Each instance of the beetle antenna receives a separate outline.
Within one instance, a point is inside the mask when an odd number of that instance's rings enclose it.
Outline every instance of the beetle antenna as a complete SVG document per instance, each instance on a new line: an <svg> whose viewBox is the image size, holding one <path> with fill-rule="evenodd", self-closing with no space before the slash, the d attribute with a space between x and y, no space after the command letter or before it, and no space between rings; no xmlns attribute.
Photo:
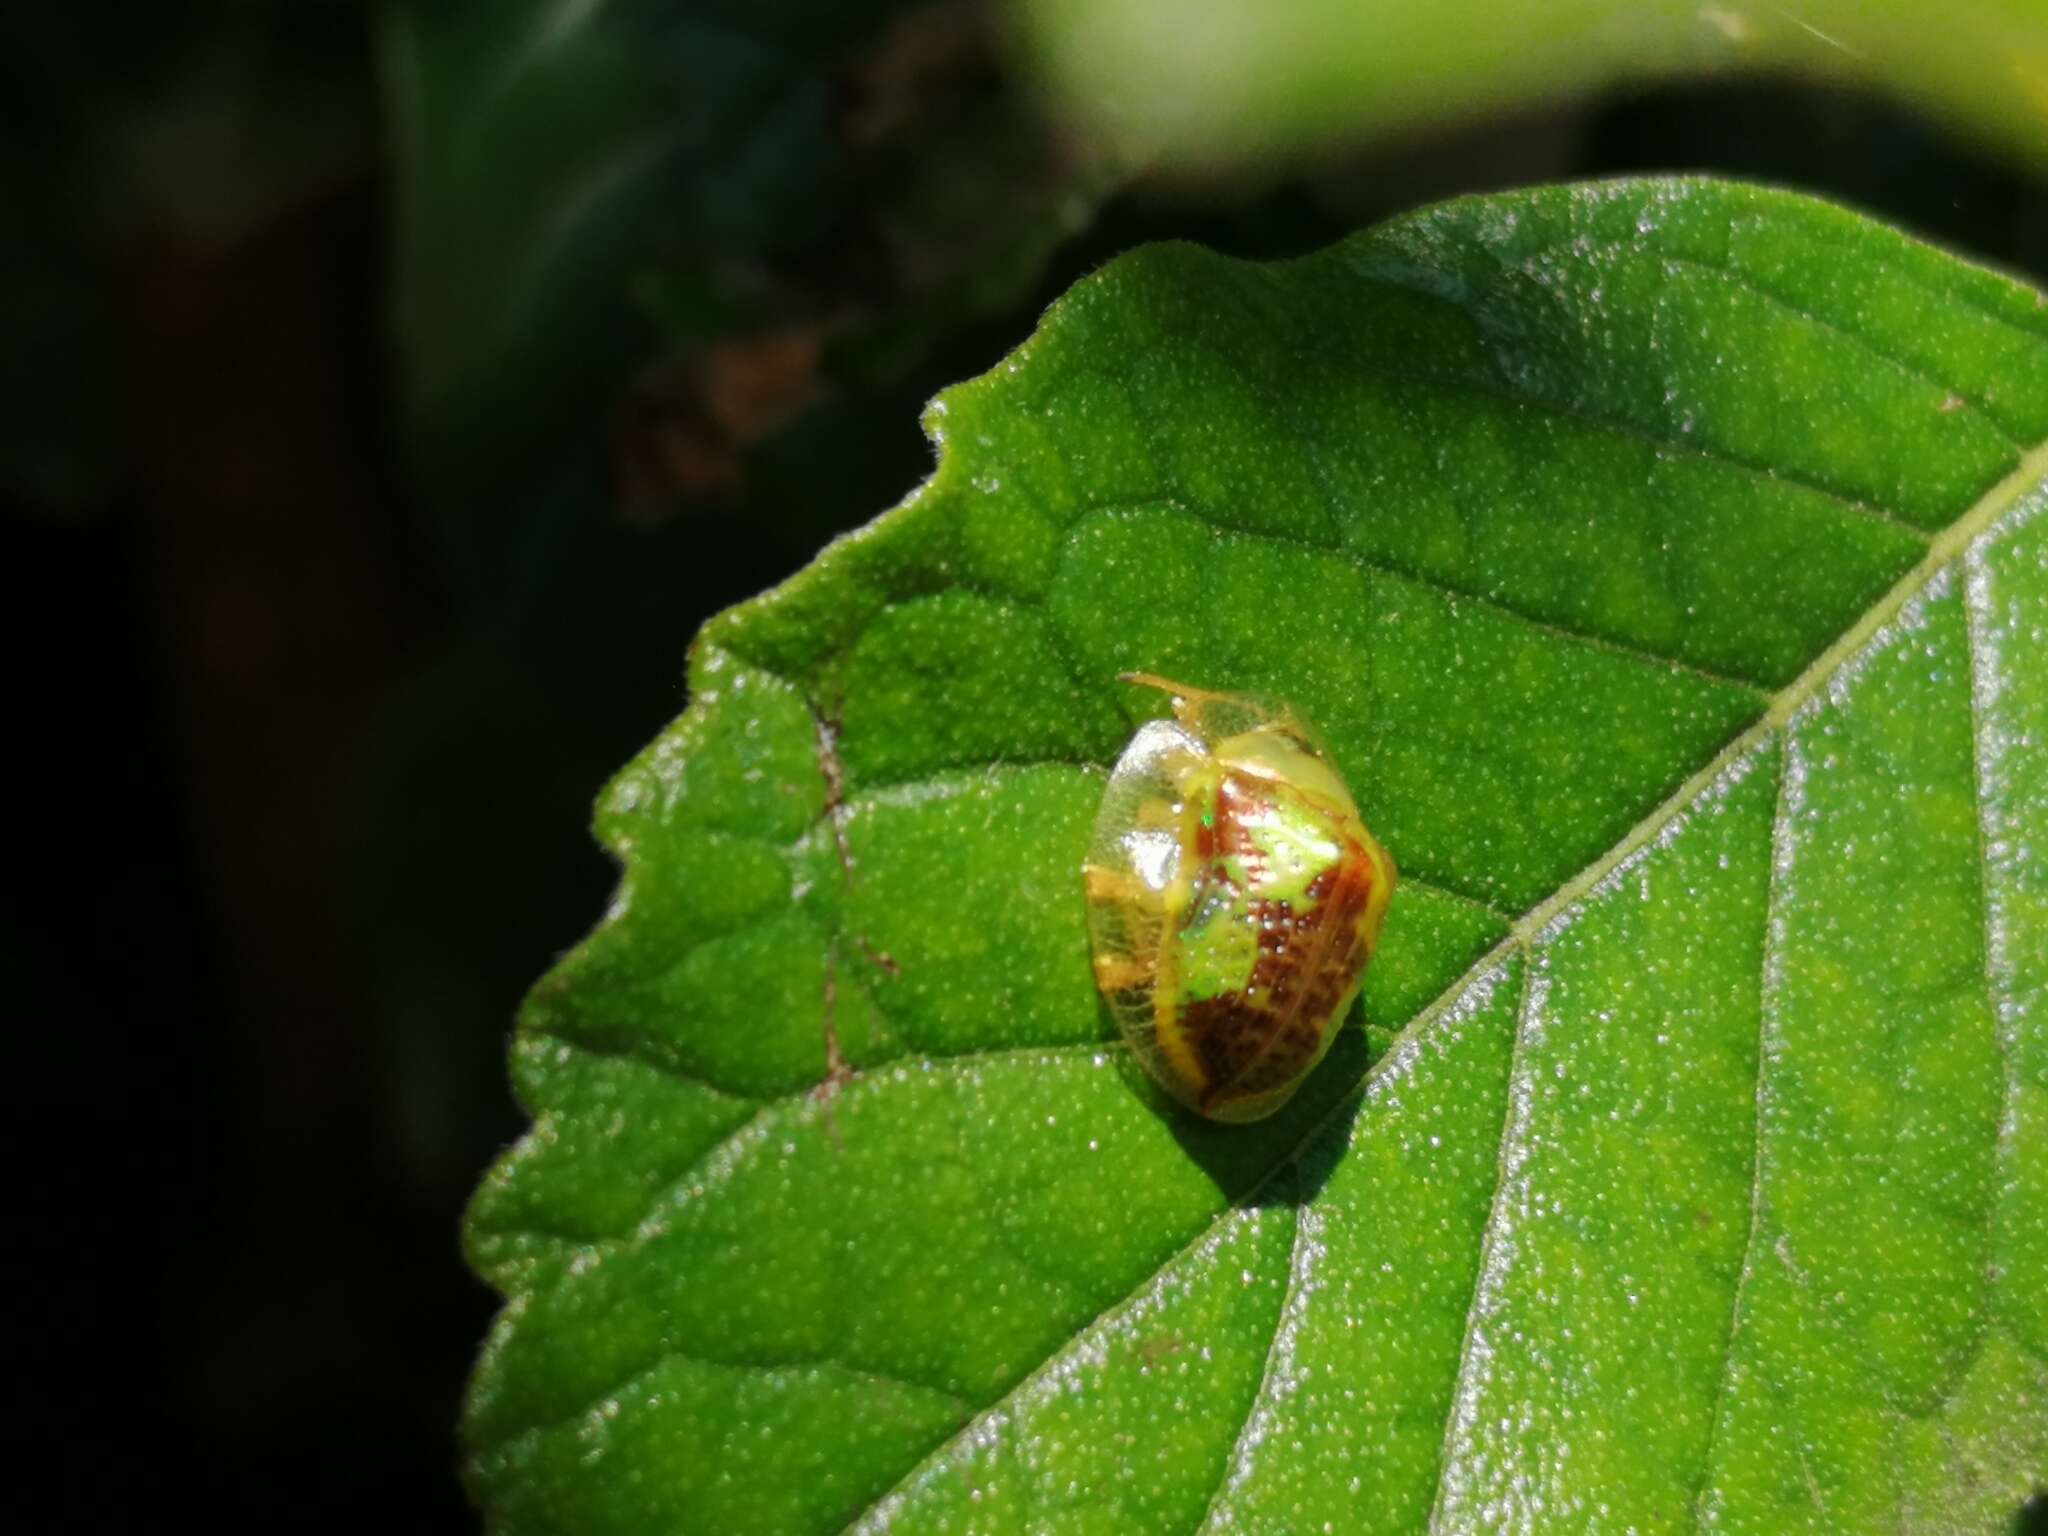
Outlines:
<svg viewBox="0 0 2048 1536"><path fill-rule="evenodd" d="M1117 674L1120 682L1152 688L1182 700L1212 698L1217 696L1212 692L1184 685L1154 673L1138 671L1128 671Z"/></svg>

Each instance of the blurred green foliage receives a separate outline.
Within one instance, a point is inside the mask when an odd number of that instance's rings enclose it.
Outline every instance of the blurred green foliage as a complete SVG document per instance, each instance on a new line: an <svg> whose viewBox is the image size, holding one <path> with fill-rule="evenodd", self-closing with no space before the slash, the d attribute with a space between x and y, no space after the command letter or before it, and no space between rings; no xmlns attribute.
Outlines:
<svg viewBox="0 0 2048 1536"><path fill-rule="evenodd" d="M1414 132L1418 127L1620 87L1738 72L1798 75L1822 84L1872 88L1926 111L2036 166L2048 165L2048 10L2035 0L1793 0L1789 4L1671 0L1456 0L1426 5L1366 0L1013 0L1033 52L1072 110L1130 142L1179 161L1250 163L1349 136Z"/></svg>
<svg viewBox="0 0 2048 1536"><path fill-rule="evenodd" d="M1115 175L1094 158L1065 154L998 69L982 8L885 1L681 5L645 0L577 7L523 0L516 4L398 5L388 11L379 49L397 161L393 313L402 344L412 460L466 582L487 595L518 586L564 533L547 503L608 442L614 511L637 521L660 521L692 497L731 504L755 489L746 454L830 391L892 384L965 325L1010 311L1037 280L1053 247L1086 222ZM754 526L794 527L813 544L837 517L800 492Z"/></svg>

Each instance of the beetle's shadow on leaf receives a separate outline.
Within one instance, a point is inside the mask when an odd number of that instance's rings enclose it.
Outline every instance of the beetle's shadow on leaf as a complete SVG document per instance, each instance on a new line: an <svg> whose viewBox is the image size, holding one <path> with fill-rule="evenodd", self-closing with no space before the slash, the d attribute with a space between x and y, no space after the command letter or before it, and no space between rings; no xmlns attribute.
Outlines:
<svg viewBox="0 0 2048 1536"><path fill-rule="evenodd" d="M1244 1125L1208 1121L1174 1101L1127 1052L1120 1055L1117 1068L1132 1093L1165 1124L1190 1160L1199 1166L1228 1200L1245 1207L1301 1203L1313 1198L1336 1167L1363 1103L1362 1080L1380 1049L1354 1015L1294 1098L1268 1119ZM1295 1177L1283 1174L1291 1165Z"/></svg>

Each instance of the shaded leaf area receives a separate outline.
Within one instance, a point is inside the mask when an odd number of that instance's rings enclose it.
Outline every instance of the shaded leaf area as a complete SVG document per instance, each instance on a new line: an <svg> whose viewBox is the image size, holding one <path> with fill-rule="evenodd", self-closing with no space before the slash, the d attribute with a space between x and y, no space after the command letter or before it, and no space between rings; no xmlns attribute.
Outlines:
<svg viewBox="0 0 2048 1536"><path fill-rule="evenodd" d="M1782 73L1879 90L2037 165L2048 152L2048 109L2041 91L2048 21L2034 0L1970 0L1940 7L1921 0L1875 7L1852 0L1807 0L1799 5L1617 5L1608 0L1459 0L1425 9L1377 0L1282 0L1255 7L1203 0L1011 0L1023 36L1053 83L1086 118L1178 159L1239 161L1302 149L1347 134L1410 130L1415 123L1486 114L1506 103L1554 100L1649 81L1739 73Z"/></svg>
<svg viewBox="0 0 2048 1536"><path fill-rule="evenodd" d="M1287 265L1244 266L1184 246L1143 249L1078 286L1009 362L933 406L940 468L904 505L699 638L689 710L607 792L597 828L625 865L613 913L532 995L513 1060L534 1130L487 1178L470 1218L471 1258L509 1297L476 1374L467 1421L473 1485L501 1529L1275 1529L1621 1525L1840 1530L1940 1507L1988 1529L2048 1467L2031 1401L2048 1388L2048 1089L2036 1003L2048 965L2047 891L2027 858L2048 793L2026 744L2043 724L2048 318L2037 295L1817 203L1715 183L1646 181L1446 204ZM1258 1126L1210 1127L1170 1109L1112 1044L1091 984L1077 869L1104 771L1146 705L1112 680L1123 667L1288 696L1318 723L1403 874L1360 1015L1293 1104Z"/></svg>

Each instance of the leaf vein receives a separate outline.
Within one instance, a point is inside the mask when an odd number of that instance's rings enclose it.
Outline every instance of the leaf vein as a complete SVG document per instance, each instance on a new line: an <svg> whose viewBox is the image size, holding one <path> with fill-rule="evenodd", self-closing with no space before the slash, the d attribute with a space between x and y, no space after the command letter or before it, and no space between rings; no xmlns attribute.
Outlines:
<svg viewBox="0 0 2048 1536"><path fill-rule="evenodd" d="M1781 978L1774 962L1782 923L1778 907L1790 858L1791 821L1787 809L1789 740L1776 753L1771 865L1767 883L1765 924L1759 951L1760 985L1753 1109L1752 1159L1748 1229L1736 1273L1716 1378L1715 1397L1699 1476L1690 1505L1695 1531L1703 1528L1706 1502L1725 1421L1733 1355L1748 1279L1752 1271L1763 1218L1763 1191L1767 1041Z"/></svg>
<svg viewBox="0 0 2048 1536"><path fill-rule="evenodd" d="M1657 432L1630 420L1539 393L1489 385L1470 376L1417 369L1404 369L1353 357L1346 364L1356 372L1453 394L1492 400L1607 435L1643 443L1670 457L1708 463L1765 483L1794 486L1825 498L1856 517L1887 524L1926 544L1931 534L1894 511L1881 507L1844 488L1811 478L1797 471L1752 460L1725 449ZM1398 281L1393 274L1374 273L1369 281L1456 305L1443 295Z"/></svg>
<svg viewBox="0 0 2048 1536"><path fill-rule="evenodd" d="M2024 446L2005 426L1989 403L1978 395L1880 347L1867 336L1839 322L1830 319L1771 289L1744 269L1716 264L1701 258L1678 255L1664 258L1670 265L1720 277L1736 287L1829 334L1839 336L1900 373L1958 398L1985 421L1986 426L2016 453Z"/></svg>
<svg viewBox="0 0 2048 1536"><path fill-rule="evenodd" d="M1515 1139L1518 1115L1525 1125L1532 1111L1523 1061L1536 989L1537 958L1530 946L1523 944L1523 974L1503 1100L1502 1123L1497 1139L1496 1180L1486 1225L1481 1234L1479 1258L1471 1300L1468 1304L1451 1406L1446 1416L1438 1457L1438 1480L1427 1530L1432 1533L1444 1530L1445 1504L1451 1489L1454 1442L1461 1428L1468 1428L1476 1408L1475 1354L1480 1345L1482 1307L1488 1296L1488 1279L1506 1259L1500 1250L1506 1225L1504 1202L1513 1176L1511 1144Z"/></svg>
<svg viewBox="0 0 2048 1536"><path fill-rule="evenodd" d="M1331 514L1340 538L1329 542L1254 528L1233 522L1203 505L1180 487L1162 495L1170 504L1191 506L1195 514L1219 532L1267 541L1339 559L1360 571L1416 586L1456 603L1470 603L1535 630L1667 670L1680 671L1712 683L1762 695L1768 692L1766 683L1717 672L1701 664L1616 637L1574 628L1562 621L1537 615L1498 596L1452 585L1441 577L1424 575L1366 555L1341 541L1342 532L1355 522L1355 512L1332 486L1318 456L1313 435L1281 404L1281 398L1240 359L1212 348L1252 389L1266 399L1276 418L1296 441ZM1135 411L1144 411L1143 393L1128 373L1121 380ZM1925 544L1929 535L1899 520L1887 518ZM1082 511L1114 512L1115 506L1095 506ZM1239 287L1240 301L1251 305L1251 298Z"/></svg>
<svg viewBox="0 0 2048 1536"><path fill-rule="evenodd" d="M627 1393L663 1367L679 1361L697 1363L721 1369L769 1375L813 1371L828 1371L878 1385L926 1393L957 1405L963 1413L973 1404L951 1390L903 1376L854 1365L840 1358L825 1355L771 1360L725 1359L676 1346L666 1346L649 1362L569 1409L548 1419L527 1425L476 1448L501 1447L522 1439L537 1438L562 1429L599 1410L608 1402Z"/></svg>
<svg viewBox="0 0 2048 1536"><path fill-rule="evenodd" d="M630 1228L599 1240L581 1239L579 1245L593 1252L607 1253L634 1243L642 1237L648 1220L674 1202L677 1191L699 1179L710 1165L759 1132L776 1115L819 1103L820 1083L810 1083L777 1095L761 1098L727 1092L674 1066L647 1059L629 1049L608 1049L566 1036L549 1035L571 1049L591 1055L629 1061L674 1078L756 1106L756 1113L714 1142L681 1173L668 1181ZM906 1066L951 1070L997 1064L1016 1058L1040 1058L1090 1052L1119 1053L1126 1049L1122 1041L1106 1037L1095 1037L1084 1041L1051 1042L942 1054L919 1054L907 1052L859 1067L850 1081L857 1083L888 1068ZM492 1228L493 1233L507 1236L532 1235L546 1239L555 1235L517 1225Z"/></svg>
<svg viewBox="0 0 2048 1536"><path fill-rule="evenodd" d="M1252 1427L1274 1383L1290 1314L1302 1289L1307 1215L1301 1204L1297 1182L1297 1200L1291 1207L1294 1224L1288 1259L1288 1283L1275 1318L1260 1379L1246 1407L1233 1443L1226 1453L1213 1490L1191 1532L1199 1533L1208 1527L1249 1452Z"/></svg>
<svg viewBox="0 0 2048 1536"><path fill-rule="evenodd" d="M1531 615L1494 597L1457 588L1436 579L1421 577L1396 569L1341 546L1234 525L1206 512L1202 517L1222 534L1292 546L1345 561L1361 571L1428 591L1455 605L1469 605L1481 608L1527 629L1591 649L1622 657L1660 671L1682 673L1716 686L1738 690L1763 700L1770 694L1766 686L1754 681L1721 673L1668 654Z"/></svg>

